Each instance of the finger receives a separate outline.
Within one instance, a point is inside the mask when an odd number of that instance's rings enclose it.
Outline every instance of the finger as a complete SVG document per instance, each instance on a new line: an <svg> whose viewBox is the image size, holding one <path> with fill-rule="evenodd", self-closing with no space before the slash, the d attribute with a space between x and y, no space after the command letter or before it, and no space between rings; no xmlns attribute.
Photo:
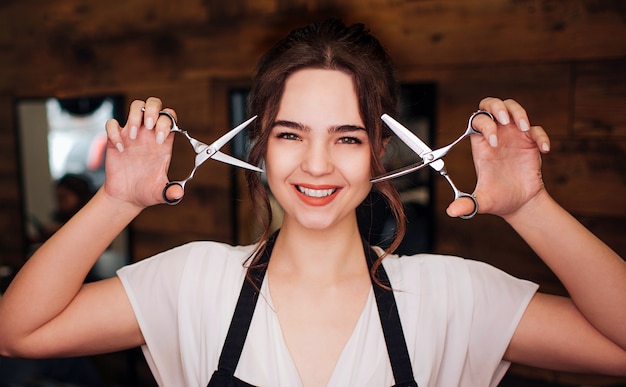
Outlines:
<svg viewBox="0 0 626 387"><path fill-rule="evenodd" d="M455 200L450 204L446 210L446 213L451 217L459 217L470 214L475 210L474 206L475 206L474 202L470 199L466 197L462 197Z"/></svg>
<svg viewBox="0 0 626 387"><path fill-rule="evenodd" d="M526 132L530 129L529 119L526 111L517 101L510 99L506 99L504 103L514 123L515 123L519 130Z"/></svg>
<svg viewBox="0 0 626 387"><path fill-rule="evenodd" d="M488 115L484 114L478 114L473 117L471 124L474 129L481 133L483 137L487 140L490 145L495 148L498 144L497 129L497 124Z"/></svg>
<svg viewBox="0 0 626 387"><path fill-rule="evenodd" d="M146 129L150 130L154 129L156 123L159 117L159 113L162 109L162 103L160 99L155 97L149 97L145 103L143 115L143 122Z"/></svg>
<svg viewBox="0 0 626 387"><path fill-rule="evenodd" d="M131 103L128 117L126 127L129 131L129 137L132 139L136 139L138 130L141 126L143 119L144 112L142 110L145 105L145 102L140 100L136 100Z"/></svg>
<svg viewBox="0 0 626 387"><path fill-rule="evenodd" d="M493 115L497 122L502 125L506 125L510 124L510 117L508 109L503 100L497 98L491 97L487 97L482 100L479 104L479 109L488 111Z"/></svg>
<svg viewBox="0 0 626 387"><path fill-rule="evenodd" d="M533 141L535 142L542 153L546 153L550 151L551 146L550 143L550 139L548 135L544 129L540 126L534 126L529 129L528 133Z"/></svg>
<svg viewBox="0 0 626 387"><path fill-rule="evenodd" d="M155 126L156 140L157 144L163 144L165 141L171 130L176 124L168 115L162 114L158 116L158 119ZM172 115L173 119L176 120L175 112L171 108L163 110Z"/></svg>
<svg viewBox="0 0 626 387"><path fill-rule="evenodd" d="M116 119L110 119L106 121L105 126L108 141L114 145L118 149L119 153L124 151L123 140L121 134L121 129L119 124Z"/></svg>

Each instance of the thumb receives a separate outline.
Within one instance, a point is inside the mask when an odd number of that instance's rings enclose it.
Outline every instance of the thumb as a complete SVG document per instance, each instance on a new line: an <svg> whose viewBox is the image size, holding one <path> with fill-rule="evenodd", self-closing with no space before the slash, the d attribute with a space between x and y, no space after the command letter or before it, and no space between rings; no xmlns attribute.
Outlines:
<svg viewBox="0 0 626 387"><path fill-rule="evenodd" d="M475 209L475 205L473 201L469 198L465 197L462 197L455 200L450 204L446 210L446 213L451 217L457 217L466 216L473 213Z"/></svg>

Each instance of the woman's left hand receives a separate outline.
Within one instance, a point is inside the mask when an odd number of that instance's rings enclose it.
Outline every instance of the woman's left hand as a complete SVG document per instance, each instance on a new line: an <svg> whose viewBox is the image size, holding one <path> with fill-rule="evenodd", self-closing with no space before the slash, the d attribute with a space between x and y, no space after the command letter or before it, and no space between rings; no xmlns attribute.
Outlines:
<svg viewBox="0 0 626 387"><path fill-rule="evenodd" d="M547 153L550 148L549 138L541 126L531 126L525 109L515 100L504 100L488 97L479 102L479 109L490 112L494 116L495 122L486 115L477 115L473 121L474 128L483 134L471 136L472 150L477 176L477 184L474 193L478 201L478 213L488 213L504 216L514 213L544 190L541 172L541 160L540 153ZM460 216L471 212L473 204L469 199L457 199L448 207L447 212L450 216Z"/></svg>

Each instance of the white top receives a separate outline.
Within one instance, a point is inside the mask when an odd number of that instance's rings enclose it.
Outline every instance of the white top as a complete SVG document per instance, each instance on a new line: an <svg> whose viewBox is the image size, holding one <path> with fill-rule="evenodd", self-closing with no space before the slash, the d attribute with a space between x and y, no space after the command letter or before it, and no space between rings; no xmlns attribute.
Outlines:
<svg viewBox="0 0 626 387"><path fill-rule="evenodd" d="M476 387L497 385L510 365L501 359L524 311L538 286L513 277L484 263L454 257L433 255L398 256L392 255L384 259L383 263L394 289L415 379L420 387L433 386L444 387L459 386ZM142 350L159 386L206 386L215 370L245 274L244 262L255 246L233 246L212 242L193 242L118 270L118 274L130 300L146 342ZM297 371L284 341L265 279L235 376L248 383L258 386L302 386ZM394 381L372 289L355 328L338 361L328 386L392 386Z"/></svg>

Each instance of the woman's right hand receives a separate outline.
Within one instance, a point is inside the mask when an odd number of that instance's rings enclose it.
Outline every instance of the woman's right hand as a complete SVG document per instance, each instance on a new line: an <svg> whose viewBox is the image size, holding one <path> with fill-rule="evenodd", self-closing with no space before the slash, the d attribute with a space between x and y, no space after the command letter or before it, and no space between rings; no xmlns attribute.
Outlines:
<svg viewBox="0 0 626 387"><path fill-rule="evenodd" d="M108 140L105 167L106 178L102 190L109 196L129 203L141 209L156 204L164 202L162 191L168 181L167 173L171 159L173 140L174 135L170 135L171 120L166 116L159 115L160 110L165 110L176 117L176 113L171 109L164 109L161 100L150 96L146 101L135 100L131 105L126 125L122 128L116 119L110 119L106 124L106 128ZM182 197L183 193L181 187L176 186L168 190L168 197L173 198Z"/></svg>

